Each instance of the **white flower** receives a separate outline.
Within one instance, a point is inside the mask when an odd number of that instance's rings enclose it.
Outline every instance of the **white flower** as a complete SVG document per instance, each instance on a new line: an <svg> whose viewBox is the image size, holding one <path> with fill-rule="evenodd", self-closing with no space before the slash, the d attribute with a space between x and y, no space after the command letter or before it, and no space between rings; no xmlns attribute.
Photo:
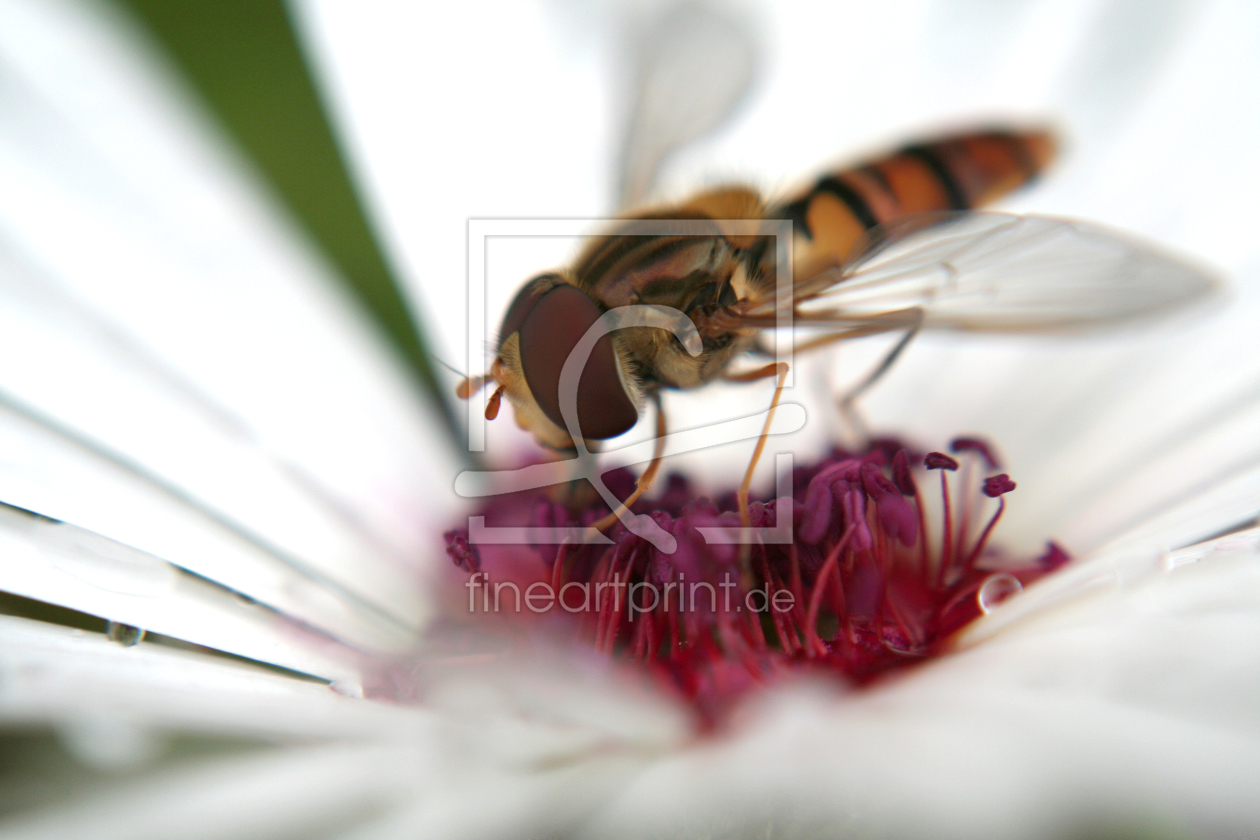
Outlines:
<svg viewBox="0 0 1260 840"><path fill-rule="evenodd" d="M722 836L1050 837L1111 830L1230 837L1260 831L1252 788L1260 769L1260 532L1242 529L1260 513L1260 362L1254 325L1260 302L1256 217L1256 8L1241 2L1170 5L1062 3L747 9L767 35L769 75L730 133L674 163L669 184L681 190L701 172L787 179L853 147L973 114L1064 114L1072 149L1061 167L1020 208L1093 218L1145 234L1216 265L1229 276L1235 300L1212 316L1121 335L994 342L921 341L867 404L871 422L931 442L961 431L998 440L1020 485L1000 538L1016 548L1060 538L1080 560L970 627L955 654L860 693L808 682L779 686L747 705L721 736L696 740L678 706L617 667L567 650L504 650L499 640L442 629L410 671L395 664L431 615L426 577L456 505L445 493L458 466L439 440L434 409L415 397L371 330L337 297L324 266L262 194L131 29L104 6L12 0L0 6L0 502L0 586L8 608L42 602L144 629L168 642L124 647L97 633L18 616L0 616L0 717L5 723L0 837L325 837ZM470 216L602 213L607 120L598 11L553 26L546 5L411 10L316 4L297 8L384 226L443 353L463 345L450 313L462 314L464 222ZM405 703L363 700L387 675Z"/></svg>

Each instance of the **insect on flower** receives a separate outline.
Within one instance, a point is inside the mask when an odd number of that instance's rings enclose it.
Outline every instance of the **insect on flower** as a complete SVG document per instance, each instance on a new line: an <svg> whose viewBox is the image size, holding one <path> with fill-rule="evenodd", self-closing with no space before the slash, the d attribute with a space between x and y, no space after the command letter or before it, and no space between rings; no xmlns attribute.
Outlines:
<svg viewBox="0 0 1260 840"><path fill-rule="evenodd" d="M487 490L456 482L462 496L494 496L445 537L448 556L461 574L469 614L496 615L495 626L577 639L604 656L643 664L665 690L690 704L702 729L719 725L748 691L795 673L832 674L857 687L950 651L957 631L1071 560L1070 550L1050 540L1041 556L1006 549L995 535L1015 483L985 439L957 437L947 453L919 450L914 441L872 436L781 472L773 495L750 500L748 491L788 374L782 353L755 367L737 361L789 340L798 351L851 338L888 332L891 349L841 397L841 410L857 421L852 402L884 374L921 329L1016 333L1111 325L1185 305L1216 285L1208 274L1150 245L1090 223L977 210L1042 174L1054 156L1055 140L1043 129L989 128L929 139L860 165L835 169L783 198L767 198L742 185L708 190L676 204L633 210L586 243L570 265L528 279L506 308L489 373L460 383L461 397L490 384L486 418L496 417L504 396L512 403L517 422L545 447L576 453L559 469L522 468ZM719 486L707 499L686 475L670 475L661 492L641 500L660 466L666 429L660 396L665 389L697 389L716 380L748 381L774 377L778 382L758 440L738 489ZM656 454L636 483L627 469L608 470L605 487L590 470L590 452L636 425L648 402L655 406ZM602 497L602 504L560 485L568 496L535 492L580 472ZM690 80L659 81L650 89L676 91Z"/></svg>
<svg viewBox="0 0 1260 840"><path fill-rule="evenodd" d="M517 423L544 445L561 452L621 435L635 425L646 402L656 407L658 442L666 432L658 391L697 388L717 379L747 381L779 376L772 409L777 403L788 366L780 361L737 374L729 369L737 355L758 350L758 334L781 315L774 237L730 233L731 220L790 220L794 229L789 302L793 323L812 331L795 349L816 348L847 338L900 330L904 335L872 373L842 399L845 406L877 380L920 329L1020 332L1114 323L1179 306L1212 290L1214 283L1206 274L1148 245L1095 225L1068 220L972 211L1037 176L1052 158L1054 142L1048 132L982 131L914 145L867 164L828 173L788 201L768 202L751 189L735 186L704 192L681 204L629 214L627 224L593 239L570 267L541 274L525 283L507 309L490 374L462 382L457 393L467 399L486 381L496 384L485 415L496 417L503 395L513 404ZM631 306L651 306L668 320L655 326L633 326L601 334L589 349L577 347L606 313ZM711 230L701 235L642 235L631 232L636 220L698 221ZM583 353L576 388L576 417L567 422L562 409L562 372L574 352ZM659 464L659 456L645 472L623 510L650 486ZM761 448L760 442L738 493L745 519L748 490Z"/></svg>
<svg viewBox="0 0 1260 840"><path fill-rule="evenodd" d="M1182 305L1209 292L1215 284L1207 274L1143 242L1086 222L975 211L1040 175L1054 156L1055 141L1047 131L991 129L953 135L911 145L877 160L829 172L786 200L768 200L747 186L729 186L702 192L680 203L627 212L622 222L592 239L569 266L540 274L522 285L502 318L495 355L487 374L462 380L456 392L464 400L493 382L485 417L497 417L503 396L513 405L516 422L547 448L581 455L633 428L648 402L655 407L657 452L631 496L594 528L610 526L652 483L659 467L667 426L658 395L662 389L694 389L718 379L741 382L778 377L764 429L738 492L742 524L748 526L748 490L789 370L784 360L733 371L736 358L765 351L760 333L791 318L796 351L817 348L848 338L891 332L903 334L884 359L841 399L841 408L858 425L852 401L881 377L920 329L1019 332L1117 323ZM661 157L667 144L647 130L631 133L624 164ZM719 22L707 22L680 47L721 39ZM690 86L701 91L705 84L682 78L645 86L645 94ZM791 236L778 239L757 223L791 223ZM644 107L639 110L666 112L677 101ZM651 179L627 174L625 184ZM728 43L714 52L740 53ZM778 253L790 238L790 255Z"/></svg>

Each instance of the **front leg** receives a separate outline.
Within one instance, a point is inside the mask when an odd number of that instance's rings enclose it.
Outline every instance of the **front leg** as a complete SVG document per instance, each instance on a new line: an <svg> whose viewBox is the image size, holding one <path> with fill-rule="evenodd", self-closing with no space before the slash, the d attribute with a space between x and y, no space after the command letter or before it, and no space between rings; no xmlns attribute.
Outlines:
<svg viewBox="0 0 1260 840"><path fill-rule="evenodd" d="M777 376L778 380L767 416L750 462L737 493L741 525L745 530L750 527L750 516L748 508L748 497L754 473L765 446L781 396L790 366L785 362L776 362L755 370L743 373L725 375L726 380L733 382L749 382ZM747 555L748 548L746 543L741 546L741 554Z"/></svg>
<svg viewBox="0 0 1260 840"><path fill-rule="evenodd" d="M652 399L656 415L655 446L653 458L648 467L636 481L636 487L632 494L613 511L593 525L594 529L602 531L609 527L624 515L639 497L652 486L661 466L667 431L665 415L658 392L652 392Z"/></svg>

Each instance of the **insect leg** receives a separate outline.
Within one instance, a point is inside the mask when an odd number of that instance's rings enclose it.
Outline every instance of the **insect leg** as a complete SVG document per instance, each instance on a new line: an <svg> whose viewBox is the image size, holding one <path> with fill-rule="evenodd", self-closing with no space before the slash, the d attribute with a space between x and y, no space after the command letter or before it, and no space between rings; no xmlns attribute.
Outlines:
<svg viewBox="0 0 1260 840"><path fill-rule="evenodd" d="M590 527L601 531L615 523L643 493L650 489L655 480L662 462L667 430L665 416L659 395L653 392L652 396L656 415L656 443L652 461L636 482L636 488L627 499L620 504L618 508Z"/></svg>
<svg viewBox="0 0 1260 840"><path fill-rule="evenodd" d="M728 373L723 376L726 381L733 382L742 383L758 381L780 374L780 367L779 363L772 363L760 368L754 369L750 371L732 374Z"/></svg>
<svg viewBox="0 0 1260 840"><path fill-rule="evenodd" d="M730 375L726 377L729 381L744 382L753 381L777 375L778 381L764 425L743 480L737 494L740 515L741 527L747 529L750 525L750 517L748 507L748 496L754 473L765 446L773 420L785 383L789 367L786 362L777 362L747 373ZM747 551L747 543L742 548L742 553Z"/></svg>
<svg viewBox="0 0 1260 840"><path fill-rule="evenodd" d="M879 381L888 371L922 328L923 312L920 308L915 321L873 370L860 382L841 397L839 401L840 410L850 425L862 439L870 439L869 430L854 405L857 398Z"/></svg>

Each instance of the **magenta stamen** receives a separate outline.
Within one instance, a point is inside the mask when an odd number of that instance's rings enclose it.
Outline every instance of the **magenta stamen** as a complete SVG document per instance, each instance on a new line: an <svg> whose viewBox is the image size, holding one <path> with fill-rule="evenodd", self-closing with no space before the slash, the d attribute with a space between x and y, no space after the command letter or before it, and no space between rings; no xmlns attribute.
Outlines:
<svg viewBox="0 0 1260 840"><path fill-rule="evenodd" d="M918 532L921 536L919 543L919 570L921 578L926 579L929 574L929 558L926 519L922 500L916 485L914 492L914 498L918 524Z"/></svg>
<svg viewBox="0 0 1260 840"><path fill-rule="evenodd" d="M481 562L479 554L475 546L470 545L467 530L462 528L448 531L443 535L447 543L446 552L456 567L471 573L475 573L481 570Z"/></svg>
<svg viewBox="0 0 1260 840"><path fill-rule="evenodd" d="M807 489L803 514L799 532L800 539L807 544L817 544L824 536L830 522L833 503L833 489L826 483L814 479Z"/></svg>
<svg viewBox="0 0 1260 840"><path fill-rule="evenodd" d="M961 476L961 486L964 490L960 494L959 508L955 524L955 542L952 553L953 557L960 560L966 556L966 545L967 537L971 530L972 503L974 494L964 491L973 486L975 459L969 458L964 462L960 464Z"/></svg>
<svg viewBox="0 0 1260 840"><path fill-rule="evenodd" d="M762 579L766 582L767 590L777 592L783 589L782 583L770 569L765 545L761 545L759 555L760 564L762 573ZM780 617L773 608L771 603L767 603L764 608L770 615L777 639L779 643L779 647L790 652L790 644L785 637L781 626ZM759 614L751 618L760 626L761 620ZM763 636L763 647L765 647L765 640Z"/></svg>
<svg viewBox="0 0 1260 840"><path fill-rule="evenodd" d="M940 588L945 585L946 573L952 563L953 535L951 504L946 470L941 471L941 491L943 503L943 527L942 552L939 566L937 572L936 588Z"/></svg>
<svg viewBox="0 0 1260 840"><path fill-rule="evenodd" d="M836 570L839 557L855 531L855 525L850 523L844 535L828 555L817 577L810 599L810 604L806 624L806 647L811 656L825 654L826 650L817 634L817 622L821 605L823 589L832 571ZM837 573L836 578L838 583L840 577Z"/></svg>
<svg viewBox="0 0 1260 840"><path fill-rule="evenodd" d="M670 651L675 652L681 648L679 633L678 609L666 611L666 617L669 631L670 641ZM671 574L671 580L675 579Z"/></svg>
<svg viewBox="0 0 1260 840"><path fill-rule="evenodd" d="M637 623L633 632L631 647L631 656L634 658L643 658L643 642L644 630L648 621L641 621Z"/></svg>
<svg viewBox="0 0 1260 840"><path fill-rule="evenodd" d="M758 650L765 650L767 646L763 628L758 613L748 609L747 614L747 623L751 637L751 644Z"/></svg>
<svg viewBox="0 0 1260 840"><path fill-rule="evenodd" d="M606 654L611 654L620 624L625 602L627 598L626 586L622 586L622 578L620 572L616 567L615 557L612 569L612 586L605 590L605 595L608 601L604 622L605 626L601 645L596 647ZM633 563L633 552L628 552L626 567L627 574ZM628 573L625 581L630 582Z"/></svg>
<svg viewBox="0 0 1260 840"><path fill-rule="evenodd" d="M781 503L794 505L794 534L786 545L762 541L744 561L733 546L706 542L698 527L738 524L738 512L694 495L685 480L671 476L658 500L636 502L632 513L649 516L676 539L677 551L668 555L616 523L608 531L612 545L472 546L464 529L447 532L447 551L469 588L459 600L475 613L504 580L526 588L531 580L549 584L555 592L574 584L591 587L584 610L550 615L545 631L566 627L602 655L638 663L693 702L702 719L711 724L743 693L782 674L811 669L841 673L858 684L947 649L949 636L985 610L976 594L991 573L978 570L1015 484L1004 474L973 482L971 476L987 451L962 438L953 445L968 456L960 461L939 452L928 453L922 464L941 471L941 519L933 533L908 451L889 441L861 453L837 452L820 464L798 467L794 484L798 498L751 502L748 517L754 528L774 527ZM493 525L531 524L566 529L598 521L609 512L600 506L570 512L534 491L494 498L484 509ZM1067 561L1065 552L1052 542L1039 560L1003 560L1024 585ZM983 514L981 493L999 500L996 509L972 544L970 520ZM510 613L510 608L484 617L510 628L536 618L529 612ZM571 591L565 603L573 604L579 593Z"/></svg>
<svg viewBox="0 0 1260 840"><path fill-rule="evenodd" d="M887 549L887 538L883 529L875 529L876 539L876 545L873 554L874 564L879 573L880 580L879 584L880 592L875 613L875 625L880 643L885 644L885 628L884 617L888 596L888 572L892 557Z"/></svg>
<svg viewBox="0 0 1260 840"><path fill-rule="evenodd" d="M771 608L770 612L780 646L788 655L794 655L800 648L796 639L795 634L789 626L787 616Z"/></svg>
<svg viewBox="0 0 1260 840"><path fill-rule="evenodd" d="M597 568L597 572L593 577L596 595L595 633L593 646L598 651L603 649L603 638L606 631L607 618L611 609L611 602L612 594L607 587L600 590L599 585L610 581L616 556L610 557L606 554Z"/></svg>
<svg viewBox="0 0 1260 840"><path fill-rule="evenodd" d="M737 630L733 625L730 614L725 611L720 611L715 615L719 638L726 654L739 653L742 657L745 647Z"/></svg>
<svg viewBox="0 0 1260 840"><path fill-rule="evenodd" d="M985 527L976 545L966 559L965 568L967 572L971 571L983 551L994 528L1001 517L1005 507L1005 498L999 495L998 500L999 504L998 509Z"/></svg>
<svg viewBox="0 0 1260 840"><path fill-rule="evenodd" d="M567 537L559 546L552 565L552 579L551 581L552 591L557 593L560 591L564 581L563 571L566 555L566 550L569 544Z"/></svg>
<svg viewBox="0 0 1260 840"><path fill-rule="evenodd" d="M902 614L896 603L893 599L889 598L886 603L889 611L898 627L905 636L913 645L918 646L921 642L912 628L909 623Z"/></svg>
<svg viewBox="0 0 1260 840"><path fill-rule="evenodd" d="M975 594L983 582L983 579L973 581L962 587L946 602L939 612L941 616L947 616L957 607L962 604Z"/></svg>
<svg viewBox="0 0 1260 840"><path fill-rule="evenodd" d="M607 655L611 654L621 623L621 619L623 610L620 601L626 600L614 590L611 601L603 642L603 652ZM620 575L614 571L614 581L620 584Z"/></svg>
<svg viewBox="0 0 1260 840"><path fill-rule="evenodd" d="M796 544L792 543L789 547L790 567L791 580L790 581L791 590L794 596L794 601L798 605L804 601L804 595L798 549Z"/></svg>
<svg viewBox="0 0 1260 840"><path fill-rule="evenodd" d="M872 464L864 464L861 474L861 484L867 495L874 501L879 518L879 530L885 530L905 545L913 545L917 538L917 521L913 511L902 495L897 485ZM875 528L875 522L870 527Z"/></svg>
<svg viewBox="0 0 1260 840"><path fill-rule="evenodd" d="M1000 462L990 444L980 439L971 437L959 437L950 442L950 450L955 453L970 452L975 452L983 459L990 470L1001 468Z"/></svg>
<svg viewBox="0 0 1260 840"><path fill-rule="evenodd" d="M1052 571L1059 568L1070 560L1070 555L1056 543L1050 540L1047 544L1045 553L1037 559L1037 563L1040 568L1045 571Z"/></svg>
<svg viewBox="0 0 1260 840"><path fill-rule="evenodd" d="M845 594L842 581L841 571L849 572L852 562L852 548L851 546L847 559L835 575L830 577L826 583L830 591L832 611L838 616L847 617L847 611L845 601Z"/></svg>
<svg viewBox="0 0 1260 840"><path fill-rule="evenodd" d="M1010 479L1008 475L1003 473L991 477L985 480L983 487L983 492L988 496L992 498L998 497L1015 489L1017 485Z"/></svg>
<svg viewBox="0 0 1260 840"><path fill-rule="evenodd" d="M892 469L893 481L904 496L913 497L917 495L917 487L912 475L908 452L904 448L899 450L893 458Z"/></svg>

